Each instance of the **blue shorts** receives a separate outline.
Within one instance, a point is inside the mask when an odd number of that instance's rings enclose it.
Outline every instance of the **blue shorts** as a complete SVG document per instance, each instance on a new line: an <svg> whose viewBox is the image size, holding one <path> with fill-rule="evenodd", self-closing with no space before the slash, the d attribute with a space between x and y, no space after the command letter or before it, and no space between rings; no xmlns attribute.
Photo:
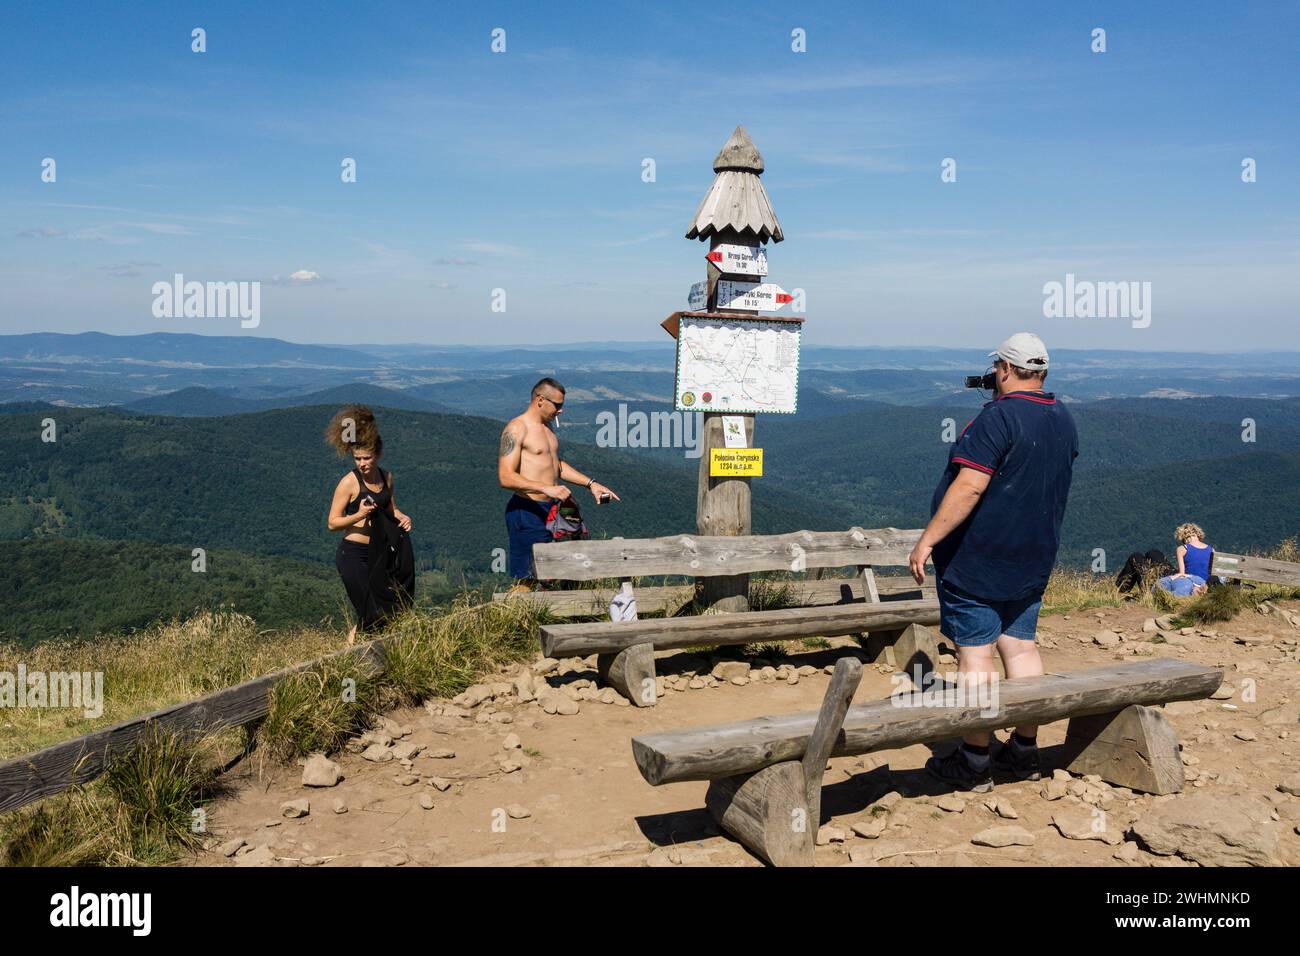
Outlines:
<svg viewBox="0 0 1300 956"><path fill-rule="evenodd" d="M1008 601L989 600L968 594L940 580L936 589L940 606L940 632L960 647L976 647L994 644L1002 633L1018 639L1031 641L1035 639L1037 619L1041 605L1041 594Z"/></svg>
<svg viewBox="0 0 1300 956"><path fill-rule="evenodd" d="M509 548L509 574L516 579L534 579L536 575L532 550L534 544L551 542L553 538L546 525L551 503L536 501L514 493L506 506L505 516Z"/></svg>
<svg viewBox="0 0 1300 956"><path fill-rule="evenodd" d="M1207 584L1206 580L1196 575L1190 575L1184 578L1177 578L1173 575L1160 578L1153 590L1159 588L1176 596L1182 597L1193 596L1196 586L1203 586Z"/></svg>

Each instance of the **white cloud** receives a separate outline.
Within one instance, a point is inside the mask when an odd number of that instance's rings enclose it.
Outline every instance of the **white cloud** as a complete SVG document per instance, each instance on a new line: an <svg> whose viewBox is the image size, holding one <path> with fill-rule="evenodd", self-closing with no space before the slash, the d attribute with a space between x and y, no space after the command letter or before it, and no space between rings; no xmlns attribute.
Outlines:
<svg viewBox="0 0 1300 956"><path fill-rule="evenodd" d="M318 273L312 270L300 269L284 277L277 274L272 276L268 283L273 285L286 286L302 286L332 283L334 280L324 278Z"/></svg>
<svg viewBox="0 0 1300 956"><path fill-rule="evenodd" d="M523 254L523 249L515 245L480 239L462 239L458 241L462 247L469 251L490 255L500 255L517 256Z"/></svg>

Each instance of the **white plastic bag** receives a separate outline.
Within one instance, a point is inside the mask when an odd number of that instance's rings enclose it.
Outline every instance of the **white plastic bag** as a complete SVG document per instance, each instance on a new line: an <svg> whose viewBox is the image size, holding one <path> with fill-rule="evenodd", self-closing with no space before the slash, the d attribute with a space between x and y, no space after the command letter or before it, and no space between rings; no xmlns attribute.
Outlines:
<svg viewBox="0 0 1300 956"><path fill-rule="evenodd" d="M621 584L620 590L614 594L609 606L610 619L614 622L637 620L637 605L631 582L626 581Z"/></svg>

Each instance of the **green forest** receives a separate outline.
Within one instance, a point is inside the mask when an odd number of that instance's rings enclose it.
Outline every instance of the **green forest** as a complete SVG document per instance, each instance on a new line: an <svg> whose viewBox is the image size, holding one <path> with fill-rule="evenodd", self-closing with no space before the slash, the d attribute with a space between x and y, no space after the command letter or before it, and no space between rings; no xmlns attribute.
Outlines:
<svg viewBox="0 0 1300 956"><path fill-rule="evenodd" d="M324 527L330 495L348 468L323 442L323 428L336 406L314 405L219 417L170 417L117 410L9 406L0 422L13 453L0 461L0 547L3 551L0 592L19 597L0 622L0 639L21 641L126 630L212 604L234 604L267 627L341 619L347 603L332 564L338 537ZM1184 520L1202 523L1212 544L1233 551L1267 550L1300 531L1300 409L1295 400L1225 399L1170 401L1137 399L1072 405L1082 446L1063 532L1061 563L1083 567L1102 549L1112 571L1131 550L1172 549L1172 529ZM765 449L765 475L753 481L755 532L922 525L947 454L945 418L959 430L979 409L875 405L848 414L759 419L756 443ZM486 589L502 582L492 564L506 544L502 514L508 495L496 485L496 451L501 422L484 417L376 408L387 450L382 465L396 475L396 499L413 520L421 602L443 602L464 586ZM598 507L578 492L594 536L646 537L693 531L698 460L665 450L613 450L576 443L562 430L564 457L618 491L621 503ZM208 552L208 571L189 571L192 548ZM55 441L42 441L43 419L55 419ZM1245 417L1255 422L1254 442L1242 442Z"/></svg>
<svg viewBox="0 0 1300 956"><path fill-rule="evenodd" d="M199 572L190 548L141 541L48 538L0 542L0 591L7 595L5 615L0 616L0 642L26 644L56 638L127 632L197 610L225 605L249 615L268 628L343 620L344 598L332 569L317 563L281 557L274 558L221 549L206 551Z"/></svg>

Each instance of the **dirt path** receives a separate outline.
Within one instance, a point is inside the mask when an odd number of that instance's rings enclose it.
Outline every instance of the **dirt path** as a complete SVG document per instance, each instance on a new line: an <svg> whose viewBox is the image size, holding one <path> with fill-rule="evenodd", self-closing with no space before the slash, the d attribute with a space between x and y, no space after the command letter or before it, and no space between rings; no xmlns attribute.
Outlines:
<svg viewBox="0 0 1300 956"><path fill-rule="evenodd" d="M211 807L208 820L214 849L198 856L199 865L760 865L742 847L718 831L704 810L704 782L650 787L637 772L628 741L637 734L818 708L828 683L824 668L857 644L842 640L832 649L797 653L768 663L816 668L793 684L787 680L675 690L673 674L684 655L661 655L659 672L670 676L657 707L643 709L584 699L577 715L546 714L538 702L521 702L513 695L479 704L467 717L429 712L460 710L443 700L388 716L411 731L397 743L423 748L407 769L396 760L372 762L350 752L334 756L345 778L333 788L304 788L299 767L256 767L251 759L228 775L235 791ZM817 864L887 865L1194 865L1177 856L1157 856L1129 843L1067 839L1051 824L1054 813L1087 822L1104 809L1106 834L1113 841L1156 805L1203 792L1251 796L1273 817L1276 862L1300 865L1300 798L1277 789L1300 768L1300 670L1296 642L1300 630L1280 612L1243 614L1236 620L1152 644L1142 629L1151 612L1134 606L1043 618L1039 633L1048 670L1067 671L1138 657L1135 650L1222 666L1233 698L1175 704L1167 708L1184 748L1189 780L1183 795L1157 798L1079 780L1058 787L1074 791L1049 801L1043 783L998 784L993 793L1016 818L1004 820L977 795L959 795L962 808L921 769L931 750L922 746L832 761L824 781L823 814L845 839L817 847ZM1033 846L982 847L971 844L974 834L998 825L1020 826L1034 836ZM868 665L855 701L886 698L893 688L888 674ZM559 688L597 676L574 660L536 682ZM1066 725L1062 721L1039 731L1047 767L1053 767ZM308 799L310 814L294 820L281 816L282 803ZM1109 649L1093 642L1100 628L1119 630L1126 640ZM229 859L216 845L232 841L245 844ZM429 784L434 776L453 781L444 792ZM716 659L694 658L706 675ZM335 800L347 805L347 813L333 812ZM1300 615L1300 604L1280 605Z"/></svg>

